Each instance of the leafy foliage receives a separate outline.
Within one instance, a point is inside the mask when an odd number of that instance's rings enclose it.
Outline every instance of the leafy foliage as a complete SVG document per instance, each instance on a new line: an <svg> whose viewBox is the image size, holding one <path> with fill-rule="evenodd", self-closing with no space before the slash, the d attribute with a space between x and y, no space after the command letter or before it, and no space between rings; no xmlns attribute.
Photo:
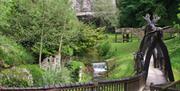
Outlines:
<svg viewBox="0 0 180 91"><path fill-rule="evenodd" d="M95 12L95 16L97 19L96 23L97 23L99 19L100 24L98 24L96 25L102 26L106 26L108 27L113 26L117 26L118 24L118 18L117 20L118 16L118 12L119 12L117 8L116 7L116 3L114 1L116 0L93 0L93 11Z"/></svg>
<svg viewBox="0 0 180 91"><path fill-rule="evenodd" d="M43 44L42 49L43 58L47 57L47 56L56 54L59 50L61 39L62 43L61 52L63 57L62 58L75 56L78 57L87 58L89 63L92 62L90 58L94 58L99 55L97 50L97 46L100 40L104 39L102 33L104 28L96 28L82 23L77 19L75 14L72 9L68 0L6 0L2 0L0 3L0 10L4 10L0 16L0 32L4 36L0 36L0 59L4 61L9 65L17 65L24 64L26 65L20 65L21 69L28 69L33 78L33 86L41 86L53 84L57 84L65 82L69 82L71 81L75 82L79 80L78 76L79 70L79 64L74 63L68 70L66 67L62 69L58 69L54 70L54 69L43 70L35 65L29 65L24 63L34 63L32 55L28 53L23 49L25 48L32 53L36 60L39 54L40 46L41 42ZM21 79L16 80L16 78L11 80L7 80L4 77L3 84L11 84L7 86L31 86ZM73 79L69 78L71 77L76 77ZM12 80L15 83L11 83ZM19 46L22 45L23 47ZM42 37L42 42L41 40Z"/></svg>
<svg viewBox="0 0 180 91"><path fill-rule="evenodd" d="M29 0L28 1L22 0L14 0L6 3L11 5L5 7L9 8L7 13L6 11L4 14L4 16L10 13L11 16L7 17L7 19L3 18L3 21L7 21L5 23L10 26L6 26L0 25L3 29L2 33L5 34L13 39L18 43L22 45L34 54L36 58L39 54L40 46L41 40L40 42L41 37L43 38L42 42L43 44L42 48L42 52L43 56L47 56L57 54L58 49L59 49L61 38L62 36L62 51L61 51L63 56L70 56L83 54L89 48L96 46L97 43L101 36L99 31L103 29L96 29L84 24L80 23L76 17L76 16L72 9L68 0L35 0L37 1Z"/></svg>
<svg viewBox="0 0 180 91"><path fill-rule="evenodd" d="M174 21L173 24L174 24L173 28L177 31L175 32L178 32L178 38L180 34L180 23ZM180 13L179 14L178 12L177 17L180 21ZM180 7L177 9L180 11ZM178 5L180 6L180 4Z"/></svg>
<svg viewBox="0 0 180 91"><path fill-rule="evenodd" d="M87 53L89 48L94 48L99 42L99 40L102 40L104 36L103 37L103 33L102 35L104 29L102 28L98 28L96 29L86 25L81 25L81 28L79 28L80 31L73 32L75 33L72 35L75 35L71 37L73 38L69 38L70 40L70 44L71 42L70 46L74 49L74 53L77 55L82 56L86 53Z"/></svg>
<svg viewBox="0 0 180 91"><path fill-rule="evenodd" d="M62 35L62 31L72 30L74 29L73 25L74 21L77 21L76 18L70 8L67 1L61 0L51 1L53 0L45 0L47 1L41 0L37 0L35 3L30 0L26 1L22 0L14 0L12 9L11 14L14 15L10 18L9 23L10 25L4 33L15 39L17 42L22 44L22 45L30 50L33 50L36 54L38 51L41 34L42 30L43 32L43 44L46 44L42 47L44 47L44 53L48 54L53 52L53 50L57 49L58 43L59 45L60 36ZM50 49L55 48L52 50ZM63 28L66 27L65 29Z"/></svg>
<svg viewBox="0 0 180 91"><path fill-rule="evenodd" d="M4 27L9 26L8 23L8 21L11 15L11 14L12 0L3 0L5 1L0 1L1 2L0 5L0 12L1 10L0 19L0 28L2 31Z"/></svg>
<svg viewBox="0 0 180 91"><path fill-rule="evenodd" d="M83 64L83 63L76 61L72 61L70 62L65 66L69 69L67 70L70 70L71 74L70 75L72 79L72 82L78 82L79 80L79 74L80 68Z"/></svg>
<svg viewBox="0 0 180 91"><path fill-rule="evenodd" d="M3 61L5 64L13 66L11 65L17 65L29 63L33 63L34 59L31 55L31 54L27 52L24 48L16 43L12 40L8 38L7 37L0 34L0 59L1 59L0 61Z"/></svg>
<svg viewBox="0 0 180 91"><path fill-rule="evenodd" d="M25 68L29 71L33 78L33 86L43 86L43 78L44 70L42 69L37 65L21 65L20 68Z"/></svg>
<svg viewBox="0 0 180 91"><path fill-rule="evenodd" d="M173 21L180 22L177 19L176 15L178 10L177 9L179 1L175 0L162 0L164 1L156 0L124 0L118 0L118 7L120 11L119 18L119 23L121 27L140 27L144 25L144 21L142 17L143 16L147 13L153 14L157 14L157 15L161 16L161 20L159 21L159 25L161 26L168 25L172 25L173 23Z"/></svg>
<svg viewBox="0 0 180 91"><path fill-rule="evenodd" d="M71 82L70 73L69 69L68 71L67 68L63 68L61 69L62 70L58 69L53 70L55 69L49 69L44 71L43 78L43 84L44 86L49 85L53 85L63 83L67 83Z"/></svg>
<svg viewBox="0 0 180 91"><path fill-rule="evenodd" d="M0 84L1 86L10 87L24 87L33 86L33 80L32 76L28 70L24 68L23 69L21 68L15 67L11 69L3 70L0 74Z"/></svg>
<svg viewBox="0 0 180 91"><path fill-rule="evenodd" d="M104 57L107 56L107 55L110 50L111 45L109 41L103 41L98 47L98 49L100 56Z"/></svg>

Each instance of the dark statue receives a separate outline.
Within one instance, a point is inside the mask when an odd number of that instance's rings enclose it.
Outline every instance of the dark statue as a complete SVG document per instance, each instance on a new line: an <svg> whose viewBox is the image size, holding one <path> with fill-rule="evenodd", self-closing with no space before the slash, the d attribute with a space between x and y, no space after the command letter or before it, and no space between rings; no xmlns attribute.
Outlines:
<svg viewBox="0 0 180 91"><path fill-rule="evenodd" d="M151 57L153 56L154 64L154 68L158 68L163 71L168 81L174 81L174 76L172 70L170 59L167 48L162 39L163 35L162 31L163 31L164 28L156 27L156 24L159 19L161 18L156 15L153 15L151 16L148 14L147 13L145 17L142 17L145 19L147 23L144 33L145 34L141 42L138 52L134 55L135 64L134 68L135 67L136 74L138 74L142 72L144 72L146 73L145 77L147 80L149 66Z"/></svg>

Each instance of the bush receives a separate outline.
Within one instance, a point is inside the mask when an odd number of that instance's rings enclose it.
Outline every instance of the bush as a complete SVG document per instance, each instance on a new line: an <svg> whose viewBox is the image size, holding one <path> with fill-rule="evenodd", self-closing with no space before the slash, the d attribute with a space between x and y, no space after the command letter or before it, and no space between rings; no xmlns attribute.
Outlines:
<svg viewBox="0 0 180 91"><path fill-rule="evenodd" d="M5 70L3 70L0 74L0 85L6 87L24 87L33 86L33 80L32 76L28 70L24 68L14 67L13 68Z"/></svg>
<svg viewBox="0 0 180 91"><path fill-rule="evenodd" d="M79 81L82 82L88 82L93 80L93 73L91 69L90 71L91 67L90 69L91 66L86 66L88 65L84 66L81 68L81 77Z"/></svg>
<svg viewBox="0 0 180 91"><path fill-rule="evenodd" d="M66 66L71 72L70 77L71 75L72 82L78 82L79 80L79 76L80 66L84 65L83 64L82 62L75 61L71 61L71 62L66 65Z"/></svg>
<svg viewBox="0 0 180 91"><path fill-rule="evenodd" d="M180 31L180 24L178 24L175 22L174 21L174 26L173 27L176 31L178 34L178 38L180 34L179 35Z"/></svg>
<svg viewBox="0 0 180 91"><path fill-rule="evenodd" d="M63 83L69 83L71 80L70 75L70 71L66 68L59 69L57 68L55 69L51 68L49 69L44 71L43 76L43 84L44 86L49 85L53 85Z"/></svg>
<svg viewBox="0 0 180 91"><path fill-rule="evenodd" d="M0 58L5 64L12 65L17 65L29 63L33 63L34 59L31 55L31 54L26 51L23 47L17 44L17 43L10 39L5 36L4 36L0 34Z"/></svg>
<svg viewBox="0 0 180 91"><path fill-rule="evenodd" d="M73 31L78 30L77 28L79 24L78 25L79 22L76 16L71 7L71 3L67 0L55 0L57 1L51 0L2 0L4 1L0 1L0 6L1 4L0 10L3 10L1 15L0 13L0 31L7 36L12 38L18 43L29 50L34 53L35 56L38 56L39 52L40 41L40 37L43 36L43 47L42 54L45 55L52 55L56 53L59 47L59 41L62 34L63 36L63 46L65 45L64 42L67 41L68 37L72 35L69 34ZM66 55L72 55L73 50L70 48L67 50L62 50L62 54ZM5 25L1 23L4 23L10 26L6 26L3 31L2 31L1 27L5 26ZM42 33L45 35L41 35L41 30L45 31ZM50 8L43 8L45 7L52 7ZM44 21L44 18L46 18L46 21ZM45 27L41 26L45 24ZM68 44L67 42L67 48L69 43Z"/></svg>
<svg viewBox="0 0 180 91"><path fill-rule="evenodd" d="M90 49L93 49L95 47L96 47L100 40L102 40L104 36L103 34L104 28L98 28L96 29L90 26L81 24L81 26L79 30L79 31L74 32L74 36L73 34L72 38L70 38L70 45L74 51L74 55L79 56L87 56L84 54L88 54L86 53L92 50Z"/></svg>
<svg viewBox="0 0 180 91"><path fill-rule="evenodd" d="M28 69L30 72L33 78L33 86L42 86L43 84L43 73L44 71L37 65L23 65L20 67Z"/></svg>
<svg viewBox="0 0 180 91"><path fill-rule="evenodd" d="M109 42L110 41L104 41L104 43L103 41L101 45L100 43L100 46L98 48L100 56L104 57L108 55L107 54L109 51L111 46Z"/></svg>

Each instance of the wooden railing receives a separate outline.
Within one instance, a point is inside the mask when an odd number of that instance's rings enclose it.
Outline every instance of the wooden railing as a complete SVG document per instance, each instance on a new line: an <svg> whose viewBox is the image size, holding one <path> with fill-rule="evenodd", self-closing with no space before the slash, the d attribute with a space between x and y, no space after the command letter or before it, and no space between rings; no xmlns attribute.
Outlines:
<svg viewBox="0 0 180 91"><path fill-rule="evenodd" d="M133 77L121 79L119 80L102 81L97 82L81 83L65 84L61 84L49 86L41 87L36 87L20 88L0 88L0 91L141 91L141 90L144 86L145 82L144 78L145 80L144 73L145 75L144 71L143 73L137 75Z"/></svg>
<svg viewBox="0 0 180 91"><path fill-rule="evenodd" d="M150 88L151 90L152 91L180 91L180 80L178 81L177 81L169 83L156 85L151 84Z"/></svg>

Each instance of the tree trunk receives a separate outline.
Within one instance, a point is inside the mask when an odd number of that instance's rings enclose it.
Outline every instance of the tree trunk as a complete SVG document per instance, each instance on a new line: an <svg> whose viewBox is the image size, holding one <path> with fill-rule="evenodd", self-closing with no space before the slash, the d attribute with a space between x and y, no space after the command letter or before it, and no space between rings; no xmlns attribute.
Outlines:
<svg viewBox="0 0 180 91"><path fill-rule="evenodd" d="M43 41L44 29L43 31L44 27L44 22L45 22L44 18L45 20L44 13L44 8L45 10L44 5L45 4L43 0L43 13L42 11L43 15L43 19L44 21L42 25L41 35L40 46L39 59L39 65L41 68L41 64L42 54L43 45Z"/></svg>
<svg viewBox="0 0 180 91"><path fill-rule="evenodd" d="M58 56L59 56L58 64L61 71L61 51L63 39L63 34L62 34L60 39L59 50Z"/></svg>

